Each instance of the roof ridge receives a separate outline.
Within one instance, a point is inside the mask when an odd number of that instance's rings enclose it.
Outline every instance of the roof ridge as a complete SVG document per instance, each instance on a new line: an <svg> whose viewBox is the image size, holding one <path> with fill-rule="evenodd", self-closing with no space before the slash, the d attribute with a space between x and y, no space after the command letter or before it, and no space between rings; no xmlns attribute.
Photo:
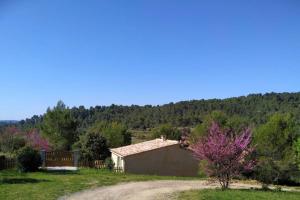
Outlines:
<svg viewBox="0 0 300 200"><path fill-rule="evenodd" d="M126 156L144 152L152 150L169 146L173 145L178 144L178 141L174 140L165 140L158 138L151 140L125 146L110 149L111 151L122 156Z"/></svg>
<svg viewBox="0 0 300 200"><path fill-rule="evenodd" d="M111 150L116 149L122 148L135 145L140 145L146 143L152 142L155 141L170 142L179 142L175 140L168 140L170 139L164 140L163 140L159 138L156 138L151 140L141 142L139 143L132 144L119 147L113 148L111 148Z"/></svg>

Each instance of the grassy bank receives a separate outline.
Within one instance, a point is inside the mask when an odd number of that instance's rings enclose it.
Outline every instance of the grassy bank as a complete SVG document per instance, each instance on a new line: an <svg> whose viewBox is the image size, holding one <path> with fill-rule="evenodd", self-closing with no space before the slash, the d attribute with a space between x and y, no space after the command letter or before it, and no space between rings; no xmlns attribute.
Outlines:
<svg viewBox="0 0 300 200"><path fill-rule="evenodd" d="M256 199L263 200L299 200L300 198L300 193L298 192L279 192L273 191L251 190L228 190L224 191L220 190L201 190L197 191L188 191L180 193L178 199L183 200L258 200Z"/></svg>
<svg viewBox="0 0 300 200"><path fill-rule="evenodd" d="M21 174L14 170L0 171L0 199L11 200L19 199L30 200L36 200L34 199L45 200L56 199L61 196L85 189L100 186L116 184L120 182L133 181L159 180L162 179L186 179L184 178L171 177L151 176L141 175L119 174L110 172L105 170L86 169L82 169L77 172L40 172Z"/></svg>

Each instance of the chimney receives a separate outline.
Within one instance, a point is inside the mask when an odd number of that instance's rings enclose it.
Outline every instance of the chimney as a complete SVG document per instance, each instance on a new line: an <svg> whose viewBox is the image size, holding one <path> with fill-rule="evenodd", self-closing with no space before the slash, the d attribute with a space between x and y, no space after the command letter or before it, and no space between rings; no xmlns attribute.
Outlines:
<svg viewBox="0 0 300 200"><path fill-rule="evenodd" d="M166 137L163 135L160 136L160 137L162 141L166 141Z"/></svg>

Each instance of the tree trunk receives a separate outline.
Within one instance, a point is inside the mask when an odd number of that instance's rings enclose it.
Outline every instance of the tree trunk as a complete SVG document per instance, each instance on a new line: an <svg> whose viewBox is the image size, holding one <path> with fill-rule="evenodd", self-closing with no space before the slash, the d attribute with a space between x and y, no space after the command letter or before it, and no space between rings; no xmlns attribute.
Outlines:
<svg viewBox="0 0 300 200"><path fill-rule="evenodd" d="M229 185L230 177L229 179L230 175L229 174L225 174L224 176L219 178L219 182L221 186L221 189L224 190L228 189Z"/></svg>

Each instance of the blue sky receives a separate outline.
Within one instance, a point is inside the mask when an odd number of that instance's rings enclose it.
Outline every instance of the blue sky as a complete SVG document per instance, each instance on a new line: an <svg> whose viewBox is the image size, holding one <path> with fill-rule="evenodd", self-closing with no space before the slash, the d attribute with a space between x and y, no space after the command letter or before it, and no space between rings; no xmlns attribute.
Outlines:
<svg viewBox="0 0 300 200"><path fill-rule="evenodd" d="M45 112L46 108L54 105L60 99L70 106L88 106L118 104L130 105L161 104L183 100L197 99L222 98L244 95L251 93L280 92L284 91L291 92L300 91L300 0L276 0L222 1L210 0L205 1L145 0L116 1L68 0L35 1L17 0L0 0L0 84L1 88L0 109L0 119L20 119Z"/></svg>

